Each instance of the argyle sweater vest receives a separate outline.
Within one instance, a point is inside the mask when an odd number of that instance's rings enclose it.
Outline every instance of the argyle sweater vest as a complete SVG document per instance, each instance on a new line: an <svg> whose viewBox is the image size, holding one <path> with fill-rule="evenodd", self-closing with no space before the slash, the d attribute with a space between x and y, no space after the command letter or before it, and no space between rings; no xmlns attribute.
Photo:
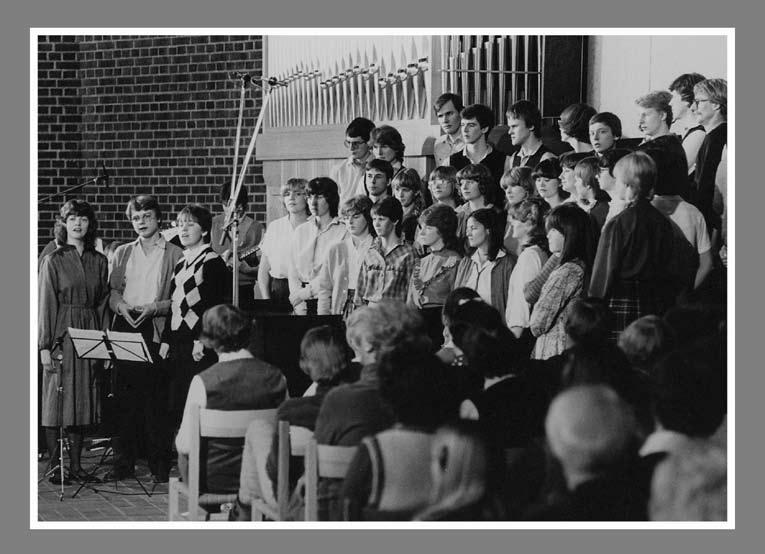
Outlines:
<svg viewBox="0 0 765 554"><path fill-rule="evenodd" d="M201 329L201 321L204 311L211 306L209 299L203 299L202 288L205 278L209 278L205 271L206 265L212 263L224 265L222 259L208 246L193 260L188 263L184 257L175 265L171 295L171 323L170 327L172 331L187 330L193 335L198 335L197 331Z"/></svg>

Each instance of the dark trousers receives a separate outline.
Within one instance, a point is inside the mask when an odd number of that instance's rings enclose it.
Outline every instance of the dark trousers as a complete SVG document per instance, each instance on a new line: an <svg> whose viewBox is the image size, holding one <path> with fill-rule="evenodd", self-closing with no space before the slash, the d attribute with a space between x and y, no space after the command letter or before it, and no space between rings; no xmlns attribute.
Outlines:
<svg viewBox="0 0 765 554"><path fill-rule="evenodd" d="M136 330L122 318L117 316L113 330L129 332L140 332L149 348L154 363L120 362L116 364L113 382L113 402L116 433L112 441L115 456L114 471L132 473L137 459L144 451L151 471L155 475L168 473L171 463L171 434L168 423L168 405L169 375L158 353L158 345L153 342L153 327L151 321L147 321Z"/></svg>

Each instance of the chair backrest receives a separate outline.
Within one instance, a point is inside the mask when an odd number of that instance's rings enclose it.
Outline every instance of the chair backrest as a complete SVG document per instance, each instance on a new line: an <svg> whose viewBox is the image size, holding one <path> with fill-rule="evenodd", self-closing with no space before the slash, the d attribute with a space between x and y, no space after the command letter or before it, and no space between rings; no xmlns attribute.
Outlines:
<svg viewBox="0 0 765 554"><path fill-rule="evenodd" d="M305 456L306 449L309 441L313 438L313 431L307 428L299 426L289 426L289 437L292 456Z"/></svg>
<svg viewBox="0 0 765 554"><path fill-rule="evenodd" d="M290 426L287 421L278 421L279 444L277 464L278 468L277 487L277 493L276 497L278 518L281 522L286 519L289 506L290 456L305 456L307 444L313 436L313 432L305 427L295 426Z"/></svg>
<svg viewBox="0 0 765 554"><path fill-rule="evenodd" d="M305 503L305 521L318 521L318 481L320 477L329 478L344 479L357 450L356 446L341 446L319 445L314 438L310 438L306 447L306 461L305 482L306 486Z"/></svg>

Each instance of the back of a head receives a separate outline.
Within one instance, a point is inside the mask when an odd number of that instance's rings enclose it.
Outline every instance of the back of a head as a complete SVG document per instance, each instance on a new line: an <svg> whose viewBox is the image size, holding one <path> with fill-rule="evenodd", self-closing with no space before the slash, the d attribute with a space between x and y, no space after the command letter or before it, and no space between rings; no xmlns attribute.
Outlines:
<svg viewBox="0 0 765 554"><path fill-rule="evenodd" d="M343 333L337 328L327 325L322 325L308 330L301 341L300 350L300 367L314 382L323 383L331 383L340 379L349 370L352 353Z"/></svg>
<svg viewBox="0 0 765 554"><path fill-rule="evenodd" d="M442 309L442 323L448 327L449 322L453 320L458 307L470 301L481 301L480 295L473 289L468 287L458 287L448 294Z"/></svg>
<svg viewBox="0 0 765 554"><path fill-rule="evenodd" d="M653 477L649 507L650 519L654 521L725 521L727 517L727 460L725 450L707 441L693 441L671 454L656 467Z"/></svg>
<svg viewBox="0 0 765 554"><path fill-rule="evenodd" d="M380 302L364 306L356 310L350 315L346 324L346 336L350 345L359 344L366 342L378 355L393 347L405 338L411 342L419 345L426 350L432 348L423 317L418 311L399 301L389 300L384 300Z"/></svg>
<svg viewBox="0 0 765 554"><path fill-rule="evenodd" d="M659 317L655 315L650 315L634 320L618 337L618 347L622 350L633 367L652 375L654 367L660 358L674 347L674 334L671 328Z"/></svg>
<svg viewBox="0 0 765 554"><path fill-rule="evenodd" d="M251 319L247 313L233 305L221 304L210 308L205 311L202 318L202 331L199 339L208 347L220 353L227 352L234 352L247 347L250 341L253 328Z"/></svg>
<svg viewBox="0 0 765 554"><path fill-rule="evenodd" d="M380 395L392 408L397 421L403 424L433 429L456 416L462 397L462 391L458 390L450 378L451 373L445 365L419 341L403 338L391 348L382 353L377 362Z"/></svg>
<svg viewBox="0 0 765 554"><path fill-rule="evenodd" d="M586 385L570 388L560 393L551 403L545 425L548 443L554 455L561 463L570 483L573 477L583 480L605 473L621 464L630 452L635 432L635 423L631 411L621 398L611 388L601 385Z"/></svg>
<svg viewBox="0 0 765 554"><path fill-rule="evenodd" d="M580 297L573 301L568 317L565 323L565 332L573 344L594 347L606 344L611 329L614 315L605 300L593 297Z"/></svg>
<svg viewBox="0 0 765 554"><path fill-rule="evenodd" d="M725 361L719 341L703 339L674 351L661 360L656 366L656 385L654 393L654 414L657 421L663 428L692 437L709 437L720 427L726 412L726 384Z"/></svg>

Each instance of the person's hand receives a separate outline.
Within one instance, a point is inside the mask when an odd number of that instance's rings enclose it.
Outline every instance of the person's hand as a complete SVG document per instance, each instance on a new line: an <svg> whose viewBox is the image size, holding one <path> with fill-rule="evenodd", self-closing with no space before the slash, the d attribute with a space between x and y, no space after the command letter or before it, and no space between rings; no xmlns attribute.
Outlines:
<svg viewBox="0 0 765 554"><path fill-rule="evenodd" d="M426 247L420 243L418 242L420 241L416 240L412 243L412 245L418 257L423 257L427 254Z"/></svg>
<svg viewBox="0 0 765 554"><path fill-rule="evenodd" d="M311 296L309 287L305 287L289 295L289 299L294 308L307 300Z"/></svg>
<svg viewBox="0 0 765 554"><path fill-rule="evenodd" d="M220 255L224 262L230 267L231 263L232 255L232 251L229 249L225 249Z"/></svg>
<svg viewBox="0 0 765 554"><path fill-rule="evenodd" d="M193 344L192 355L194 361L199 362L204 356L204 346L201 341L195 340Z"/></svg>
<svg viewBox="0 0 765 554"><path fill-rule="evenodd" d="M150 303L142 306L134 307L133 310L137 314L134 320L134 328L140 326L145 320L150 318L155 315L156 311L154 304Z"/></svg>
<svg viewBox="0 0 765 554"><path fill-rule="evenodd" d="M721 260L723 264L723 266L727 268L727 247L728 246L724 245L720 248L719 255Z"/></svg>
<svg viewBox="0 0 765 554"><path fill-rule="evenodd" d="M167 343L162 343L160 346L159 351L159 355L162 359L166 359L169 352L169 344Z"/></svg>
<svg viewBox="0 0 765 554"><path fill-rule="evenodd" d="M124 318L133 328L137 327L137 324L133 317L131 313L135 308L124 301L117 306L117 310L118 314Z"/></svg>
<svg viewBox="0 0 765 554"><path fill-rule="evenodd" d="M52 362L50 350L40 350L40 357L41 363L45 372L50 373L56 373L56 370Z"/></svg>

